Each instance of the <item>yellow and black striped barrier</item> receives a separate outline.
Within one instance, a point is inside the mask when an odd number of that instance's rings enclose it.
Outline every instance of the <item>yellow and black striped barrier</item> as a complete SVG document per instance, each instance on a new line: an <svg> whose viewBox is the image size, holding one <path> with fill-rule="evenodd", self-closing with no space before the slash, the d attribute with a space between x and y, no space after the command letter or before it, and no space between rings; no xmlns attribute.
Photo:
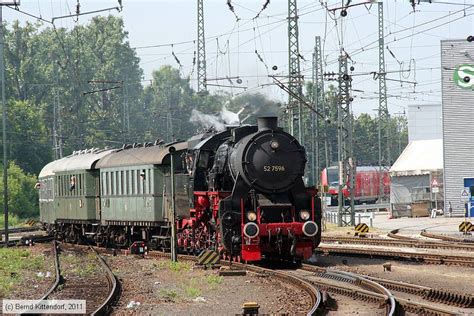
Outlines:
<svg viewBox="0 0 474 316"><path fill-rule="evenodd" d="M29 219L25 221L25 223L26 225L31 227L35 225L37 222L37 220L33 219Z"/></svg>
<svg viewBox="0 0 474 316"><path fill-rule="evenodd" d="M220 258L219 254L215 251L211 250L203 250L198 257L198 264L201 265L211 266L216 264L219 263L220 259Z"/></svg>
<svg viewBox="0 0 474 316"><path fill-rule="evenodd" d="M465 233L463 234L467 234L469 232L473 231L473 225L472 223L467 221L463 221L459 226L459 231Z"/></svg>
<svg viewBox="0 0 474 316"><path fill-rule="evenodd" d="M363 223L361 223L355 226L355 236L360 236L364 237L366 233L370 232L369 231L369 228L367 224Z"/></svg>

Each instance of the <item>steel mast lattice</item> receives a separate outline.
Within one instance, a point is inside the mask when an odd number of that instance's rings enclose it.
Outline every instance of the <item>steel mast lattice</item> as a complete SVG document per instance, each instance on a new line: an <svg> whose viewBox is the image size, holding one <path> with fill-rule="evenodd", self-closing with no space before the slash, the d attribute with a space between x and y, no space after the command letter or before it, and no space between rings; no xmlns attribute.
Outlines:
<svg viewBox="0 0 474 316"><path fill-rule="evenodd" d="M378 74L379 88L378 128L378 139L379 161L379 202L386 200L386 197L384 187L383 176L386 169L390 167L391 163L390 144L390 119L387 102L386 87L386 76L384 52L384 44L383 7L383 2L378 2L378 25L379 47L379 70Z"/></svg>
<svg viewBox="0 0 474 316"><path fill-rule="evenodd" d="M203 0L197 0L197 22L198 27L197 32L197 65L198 93L207 91L206 76L206 60L205 43L204 20L204 15Z"/></svg>
<svg viewBox="0 0 474 316"><path fill-rule="evenodd" d="M300 64L299 41L297 4L297 0L288 0L288 41L289 63L289 78L288 87L292 92L301 97L302 95L302 78L300 70ZM289 132L299 140L300 144L304 144L304 136L302 132L302 106L301 102L290 94L288 102L288 110Z"/></svg>
<svg viewBox="0 0 474 316"><path fill-rule="evenodd" d="M355 162L353 158L353 146L351 100L350 94L351 80L351 76L348 75L347 54L342 48L339 60L339 70L338 79L339 85L338 104L338 150L339 172L338 207L338 226L350 226L355 224L354 201L355 171ZM347 205L346 204L346 199L343 192L346 188L349 195Z"/></svg>

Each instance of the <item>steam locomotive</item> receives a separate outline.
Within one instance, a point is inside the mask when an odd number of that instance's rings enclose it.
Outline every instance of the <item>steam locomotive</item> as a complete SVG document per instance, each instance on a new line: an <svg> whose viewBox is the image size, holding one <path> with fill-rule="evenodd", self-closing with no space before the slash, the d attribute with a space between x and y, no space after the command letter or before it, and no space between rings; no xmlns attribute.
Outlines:
<svg viewBox="0 0 474 316"><path fill-rule="evenodd" d="M197 253L205 249L214 249L227 256L248 261L258 261L264 258L299 260L309 258L320 241L321 205L316 190L305 188L302 178L306 162L305 150L295 138L278 127L276 117L258 118L258 126L229 127L223 132L208 132L195 136L184 142L165 143L159 140L153 143L123 145L121 149L92 149L75 152L69 156L52 162L45 166L39 175L40 203L40 217L45 229L58 238L70 242L88 241L106 246L127 247L137 240L155 248L169 249L171 238L171 212L172 196L171 183L174 182L174 199L176 212L177 242L180 251ZM175 174L171 180L171 165Z"/></svg>

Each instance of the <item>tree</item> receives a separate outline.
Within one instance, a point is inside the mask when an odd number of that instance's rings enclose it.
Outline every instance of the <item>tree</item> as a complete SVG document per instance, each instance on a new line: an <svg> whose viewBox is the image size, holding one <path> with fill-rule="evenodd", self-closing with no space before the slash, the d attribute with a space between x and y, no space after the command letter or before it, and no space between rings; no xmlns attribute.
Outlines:
<svg viewBox="0 0 474 316"><path fill-rule="evenodd" d="M38 173L42 165L51 160L51 151L54 103L57 95L62 119L62 138L66 156L70 151L87 147L118 146L124 141L131 138L142 138L143 131L140 124L135 124L134 118L140 114L142 109L139 102L142 94L142 72L136 52L130 47L121 17L107 16L109 17L96 17L87 25L77 25L71 30L60 28L43 27L40 23L35 24L27 23L22 27L17 21L6 27L5 43L6 57L6 96L13 108L9 113L14 128L9 135L12 139L9 156L29 172ZM105 88L116 88L107 91L88 94L84 93ZM33 155L25 155L28 145ZM130 131L127 122L127 111L130 116ZM27 121L15 120L22 117L27 117ZM127 100L129 105L128 112L126 108ZM96 83L108 81L113 83Z"/></svg>
<svg viewBox="0 0 474 316"><path fill-rule="evenodd" d="M24 172L18 165L11 161L8 168L8 174L9 212L21 218L37 217L39 213L38 194L35 188L36 180L35 176ZM4 202L3 197L3 186L1 186L0 191L1 195L0 204L2 211ZM1 167L0 175L3 177L3 167Z"/></svg>
<svg viewBox="0 0 474 316"><path fill-rule="evenodd" d="M44 123L44 105L35 106L31 101L15 101L11 99L8 103L8 143L10 159L15 160L20 167L28 173L34 173L39 172L46 162L50 160L51 154L51 147L49 140L47 128Z"/></svg>

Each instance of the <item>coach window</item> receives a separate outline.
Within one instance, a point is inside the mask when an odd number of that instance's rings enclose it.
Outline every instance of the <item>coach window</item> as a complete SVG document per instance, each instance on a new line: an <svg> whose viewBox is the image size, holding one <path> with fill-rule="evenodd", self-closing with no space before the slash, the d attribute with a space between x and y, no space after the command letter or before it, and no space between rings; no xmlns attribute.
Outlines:
<svg viewBox="0 0 474 316"><path fill-rule="evenodd" d="M100 175L101 182L100 183L100 192L101 196L105 196L106 194L105 189L106 191L105 186L106 181L105 177L105 173L101 172Z"/></svg>
<svg viewBox="0 0 474 316"><path fill-rule="evenodd" d="M115 193L115 172L111 172L110 175L111 173L111 195L114 195Z"/></svg>
<svg viewBox="0 0 474 316"><path fill-rule="evenodd" d="M118 171L117 174L117 178L118 178L117 182L118 190L118 195L122 195L122 181L123 183L122 171Z"/></svg>
<svg viewBox="0 0 474 316"><path fill-rule="evenodd" d="M120 195L121 193L121 188L120 190L121 182L120 175L120 171L116 171L115 174L116 172L116 195Z"/></svg>
<svg viewBox="0 0 474 316"><path fill-rule="evenodd" d="M152 179L153 181L153 170L151 169L149 169L148 176L149 192L150 195L152 192L153 185L151 184L153 184Z"/></svg>
<svg viewBox="0 0 474 316"><path fill-rule="evenodd" d="M83 180L83 174L79 174L78 176L79 184L78 190L79 190L78 194L82 196L83 194L83 186L82 188Z"/></svg>

